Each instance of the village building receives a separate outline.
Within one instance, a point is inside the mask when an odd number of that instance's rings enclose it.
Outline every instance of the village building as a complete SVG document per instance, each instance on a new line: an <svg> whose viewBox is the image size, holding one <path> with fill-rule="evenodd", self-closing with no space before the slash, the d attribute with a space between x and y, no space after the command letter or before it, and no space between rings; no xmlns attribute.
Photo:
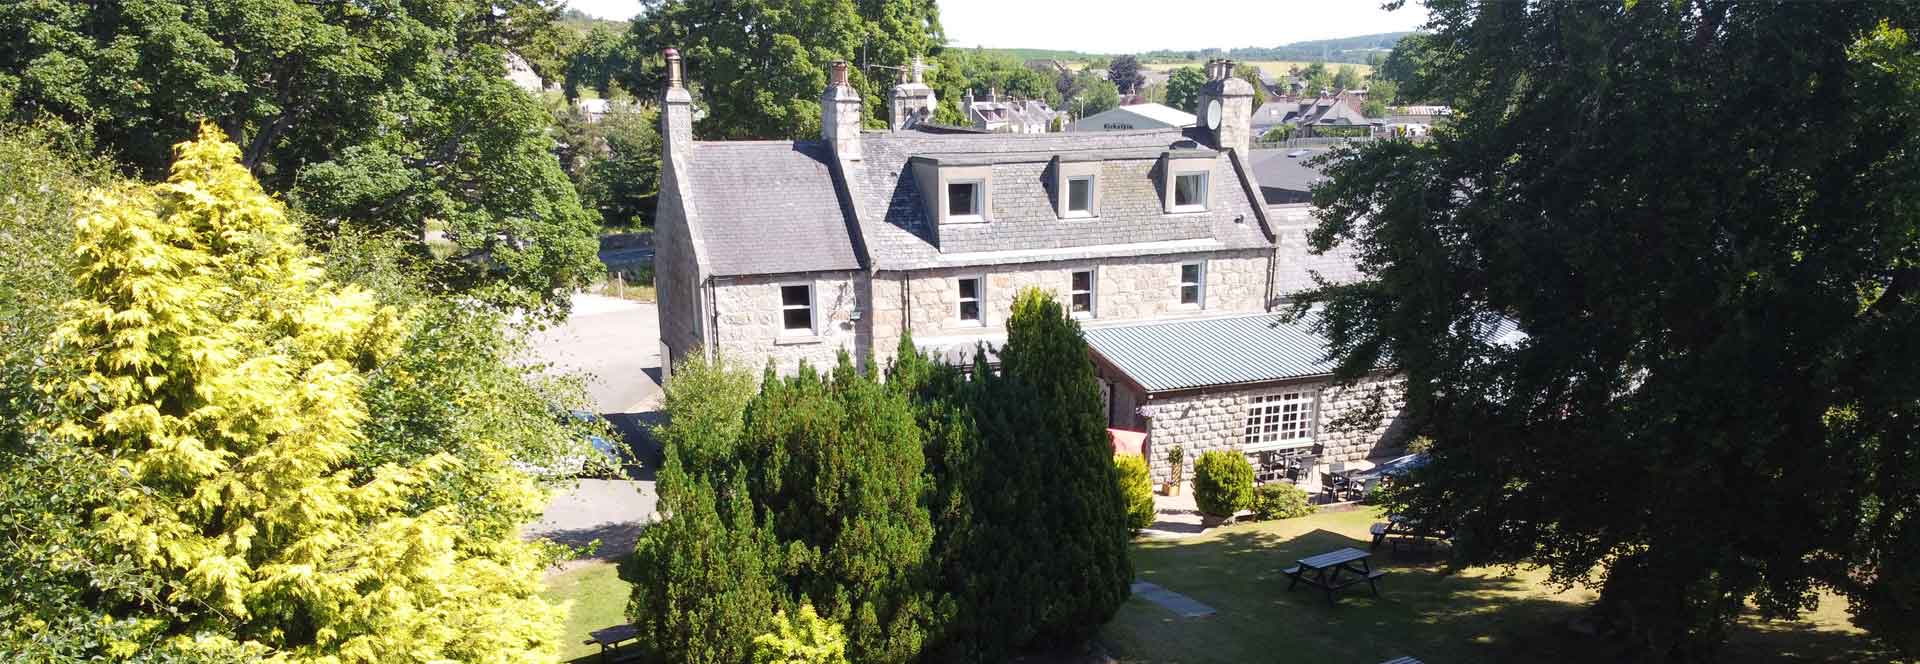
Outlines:
<svg viewBox="0 0 1920 664"><path fill-rule="evenodd" d="M1142 103L1120 106L1082 118L1068 125L1068 132L1098 132L1164 129L1186 129L1194 127L1197 121L1194 114L1155 103Z"/></svg>
<svg viewBox="0 0 1920 664"><path fill-rule="evenodd" d="M992 89L984 99L976 99L969 89L960 105L972 127L977 130L992 133L1037 134L1053 131L1057 122L1063 122L1064 114L1049 107L1044 100L1011 98L1002 100Z"/></svg>
<svg viewBox="0 0 1920 664"><path fill-rule="evenodd" d="M660 116L663 150L655 270L663 358L670 366L695 354L720 355L790 373L803 362L828 367L841 352L883 368L909 333L917 350L962 363L1004 344L1013 297L1027 286L1052 291L1085 328L1112 427L1146 433L1143 452L1158 478L1167 478L1166 450L1181 445L1189 460L1212 449L1246 451L1260 469L1312 487L1334 465L1399 453L1398 379L1385 371L1345 387L1333 385L1324 344L1307 321L1286 318L1287 294L1313 286L1316 276L1339 281L1355 275L1351 257L1307 252L1310 209L1303 203L1269 204L1250 152L1251 87L1223 61L1210 63L1199 99L1200 126L1066 133L1021 134L956 131L922 122L937 102L917 69L893 91L886 130L864 130L861 96L848 84L846 63L834 63L822 101L822 136L816 141L694 141L691 95L682 82L679 56L669 49ZM1333 426L1357 408L1376 408L1377 420L1353 426Z"/></svg>

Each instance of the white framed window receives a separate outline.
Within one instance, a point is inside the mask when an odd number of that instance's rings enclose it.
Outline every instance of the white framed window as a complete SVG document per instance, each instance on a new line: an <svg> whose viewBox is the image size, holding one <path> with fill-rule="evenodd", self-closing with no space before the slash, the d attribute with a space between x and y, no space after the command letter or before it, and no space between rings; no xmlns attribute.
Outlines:
<svg viewBox="0 0 1920 664"><path fill-rule="evenodd" d="M1070 311L1072 316L1082 318L1090 318L1094 316L1095 274L1093 270L1071 272Z"/></svg>
<svg viewBox="0 0 1920 664"><path fill-rule="evenodd" d="M1316 428L1315 424L1317 399L1313 391L1297 391L1255 397L1250 403L1242 440L1243 451L1312 446Z"/></svg>
<svg viewBox="0 0 1920 664"><path fill-rule="evenodd" d="M1202 306L1204 302L1205 276L1206 266L1205 262L1195 262L1180 265L1179 272L1180 279L1178 289L1179 301L1181 305Z"/></svg>
<svg viewBox="0 0 1920 664"><path fill-rule="evenodd" d="M947 220L952 221L984 221L985 193L985 181L950 181L947 186Z"/></svg>
<svg viewBox="0 0 1920 664"><path fill-rule="evenodd" d="M957 317L964 324L982 324L982 281L979 277L957 279L957 292L958 298Z"/></svg>
<svg viewBox="0 0 1920 664"><path fill-rule="evenodd" d="M781 285L782 311L782 329L784 334L814 334L813 289L812 285Z"/></svg>
<svg viewBox="0 0 1920 664"><path fill-rule="evenodd" d="M1071 217L1088 217L1093 216L1093 207L1095 180L1093 175L1070 177L1066 178L1064 216Z"/></svg>
<svg viewBox="0 0 1920 664"><path fill-rule="evenodd" d="M1201 172L1176 173L1174 180L1172 209L1176 212L1203 211L1207 209L1208 172Z"/></svg>

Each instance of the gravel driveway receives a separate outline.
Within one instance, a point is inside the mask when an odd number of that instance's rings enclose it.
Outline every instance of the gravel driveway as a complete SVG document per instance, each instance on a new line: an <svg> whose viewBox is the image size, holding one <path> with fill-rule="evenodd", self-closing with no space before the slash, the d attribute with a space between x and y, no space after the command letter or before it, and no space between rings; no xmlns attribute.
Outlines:
<svg viewBox="0 0 1920 664"><path fill-rule="evenodd" d="M630 552L641 526L653 517L657 497L653 480L658 451L646 428L660 419L657 410L660 397L657 317L655 305L580 293L573 298L573 312L565 323L532 336L532 360L550 363L557 369L590 374L588 391L601 415L614 425L641 463L624 479L581 479L571 488L556 494L540 520L528 527L525 535L582 547L597 539L601 544L592 558L610 560Z"/></svg>

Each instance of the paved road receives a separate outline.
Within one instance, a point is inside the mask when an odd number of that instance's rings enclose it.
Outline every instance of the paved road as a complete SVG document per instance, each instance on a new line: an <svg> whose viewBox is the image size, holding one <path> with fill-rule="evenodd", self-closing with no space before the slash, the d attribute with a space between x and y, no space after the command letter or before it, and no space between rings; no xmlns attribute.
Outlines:
<svg viewBox="0 0 1920 664"><path fill-rule="evenodd" d="M602 544L594 557L609 560L630 551L642 524L653 516L657 499L652 478L658 451L645 431L647 424L657 421L660 395L657 318L654 305L580 293L573 298L574 310L565 324L534 334L531 340L532 360L550 363L555 369L589 374L588 392L598 411L619 430L642 464L626 479L581 479L574 488L556 495L540 521L529 527L528 534L582 547L597 538Z"/></svg>

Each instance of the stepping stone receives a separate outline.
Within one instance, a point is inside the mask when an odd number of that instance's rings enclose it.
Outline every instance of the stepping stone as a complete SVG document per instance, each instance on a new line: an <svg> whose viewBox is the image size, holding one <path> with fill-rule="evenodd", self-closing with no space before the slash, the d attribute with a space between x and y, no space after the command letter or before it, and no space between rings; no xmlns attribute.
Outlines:
<svg viewBox="0 0 1920 664"><path fill-rule="evenodd" d="M1136 581L1131 586L1132 594L1157 604L1184 617L1202 617L1212 615L1217 612L1212 608L1184 595L1166 589L1150 582Z"/></svg>

